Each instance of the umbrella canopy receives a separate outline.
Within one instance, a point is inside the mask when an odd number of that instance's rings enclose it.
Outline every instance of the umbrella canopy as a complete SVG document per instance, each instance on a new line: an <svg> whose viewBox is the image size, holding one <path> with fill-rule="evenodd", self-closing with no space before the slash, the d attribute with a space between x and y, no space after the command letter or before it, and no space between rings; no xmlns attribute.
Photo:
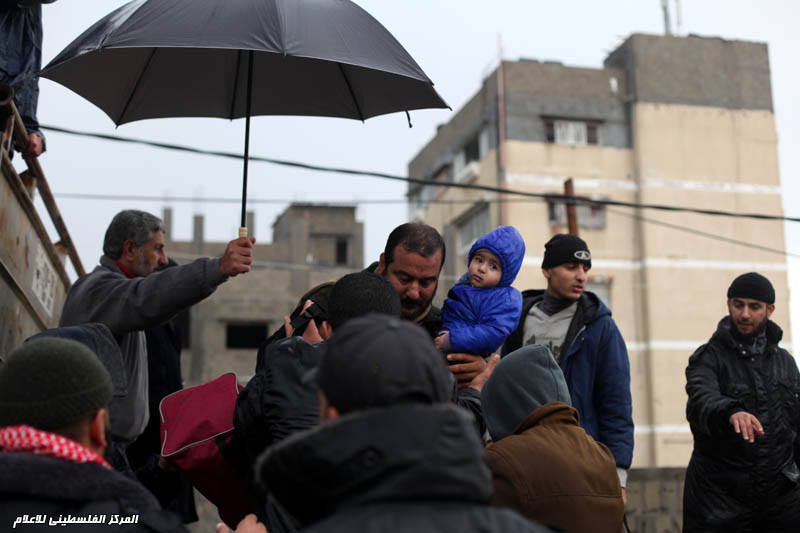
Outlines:
<svg viewBox="0 0 800 533"><path fill-rule="evenodd" d="M118 125L142 119L169 117L193 117L248 118L245 145L245 181L251 115L303 115L365 119L390 112L449 107L433 88L433 83L394 37L373 17L350 0L134 0L101 19L76 39L45 67L40 75L64 85L101 108Z"/></svg>

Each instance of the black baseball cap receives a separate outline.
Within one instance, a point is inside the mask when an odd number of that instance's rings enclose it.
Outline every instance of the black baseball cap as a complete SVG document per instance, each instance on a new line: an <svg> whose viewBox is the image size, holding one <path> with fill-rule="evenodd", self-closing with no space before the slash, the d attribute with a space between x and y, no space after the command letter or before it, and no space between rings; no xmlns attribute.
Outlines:
<svg viewBox="0 0 800 533"><path fill-rule="evenodd" d="M428 404L449 402L452 389L452 377L440 353L435 347L426 331L412 322L376 312L349 320L338 329L327 342L327 349L318 368L307 374L306 380L315 381L330 403L342 413L405 403Z"/></svg>

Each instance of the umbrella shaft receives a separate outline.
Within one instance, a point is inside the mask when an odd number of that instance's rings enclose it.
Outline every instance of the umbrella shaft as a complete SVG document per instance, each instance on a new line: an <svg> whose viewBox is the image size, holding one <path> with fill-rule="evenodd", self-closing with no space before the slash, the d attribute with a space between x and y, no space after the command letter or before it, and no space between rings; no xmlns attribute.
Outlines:
<svg viewBox="0 0 800 533"><path fill-rule="evenodd" d="M248 51L248 77L246 99L246 112L245 135L244 157L243 166L243 183L242 198L241 221L241 227L246 227L246 207L247 187L248 171L249 149L250 124L251 112L252 83L253 63L253 50Z"/></svg>

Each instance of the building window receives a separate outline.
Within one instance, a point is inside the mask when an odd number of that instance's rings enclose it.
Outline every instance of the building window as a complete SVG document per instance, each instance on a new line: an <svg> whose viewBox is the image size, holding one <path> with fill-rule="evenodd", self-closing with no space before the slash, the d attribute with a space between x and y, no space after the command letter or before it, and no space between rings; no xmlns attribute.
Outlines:
<svg viewBox="0 0 800 533"><path fill-rule="evenodd" d="M605 228L606 224L605 209L603 205L599 204L579 204L577 207L577 218L579 227L590 229L600 229ZM567 226L567 212L566 205L563 201L557 200L548 200L548 212L549 224L552 226ZM592 199L600 200L600 197L592 197Z"/></svg>
<svg viewBox="0 0 800 533"><path fill-rule="evenodd" d="M463 256L467 255L472 245L479 237L488 233L490 229L489 212L488 206L484 206L474 211L458 225L458 232L457 251L459 255Z"/></svg>
<svg viewBox="0 0 800 533"><path fill-rule="evenodd" d="M347 257L348 255L348 243L347 238L340 237L336 239L336 265L346 265L348 261Z"/></svg>
<svg viewBox="0 0 800 533"><path fill-rule="evenodd" d="M453 160L452 177L457 182L463 182L470 181L479 174L479 161L488 153L490 140L488 127L483 127L478 134L471 138L455 156Z"/></svg>
<svg viewBox="0 0 800 533"><path fill-rule="evenodd" d="M550 119L545 119L545 135L547 142L564 145L575 146L596 145L600 144L599 133L599 123L592 121L581 121Z"/></svg>
<svg viewBox="0 0 800 533"><path fill-rule="evenodd" d="M226 324L226 348L231 349L257 349L267 339L268 329L268 322L256 322L254 323L230 323Z"/></svg>

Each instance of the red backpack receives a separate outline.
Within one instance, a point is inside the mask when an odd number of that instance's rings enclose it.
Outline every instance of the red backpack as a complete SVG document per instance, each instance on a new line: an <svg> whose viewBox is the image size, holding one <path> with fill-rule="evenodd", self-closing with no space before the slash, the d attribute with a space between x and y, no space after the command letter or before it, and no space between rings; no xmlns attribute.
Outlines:
<svg viewBox="0 0 800 533"><path fill-rule="evenodd" d="M163 398L159 407L161 422L161 455L193 484L195 488L217 507L220 518L233 529L245 515L253 512L253 500L244 476L240 474L234 466L238 460L232 454L231 440L234 433L233 414L238 394L242 389L234 373L226 373L212 381L178 391Z"/></svg>

